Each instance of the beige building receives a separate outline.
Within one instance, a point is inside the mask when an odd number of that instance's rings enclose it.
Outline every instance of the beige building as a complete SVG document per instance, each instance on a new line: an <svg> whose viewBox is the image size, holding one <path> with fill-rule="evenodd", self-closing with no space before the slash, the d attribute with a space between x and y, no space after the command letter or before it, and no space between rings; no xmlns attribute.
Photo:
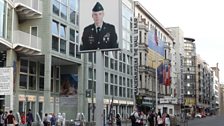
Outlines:
<svg viewBox="0 0 224 126"><path fill-rule="evenodd" d="M143 101L142 104L147 106L151 109L155 109L156 105L156 82L158 85L158 100L166 96L174 97L175 88L174 84L176 83L176 78L172 78L175 76L175 59L174 52L175 54L173 37L170 34L158 20L142 5L137 1L135 1L135 17L138 23L138 32L139 36L138 41L139 48L138 49L138 53L139 57L138 61L139 65L138 70L139 68L138 92L137 97ZM160 81L159 76L156 76L156 66L157 68L162 64L171 65L170 69L171 83L166 87L163 82ZM171 112L170 109L166 104L164 107L158 107L161 112L170 112L171 114L175 113L173 107Z"/></svg>

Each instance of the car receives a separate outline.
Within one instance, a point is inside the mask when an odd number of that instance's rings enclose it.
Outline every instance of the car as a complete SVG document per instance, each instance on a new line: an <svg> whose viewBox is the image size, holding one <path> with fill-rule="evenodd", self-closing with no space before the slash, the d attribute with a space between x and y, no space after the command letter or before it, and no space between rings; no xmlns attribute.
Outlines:
<svg viewBox="0 0 224 126"><path fill-rule="evenodd" d="M195 118L202 118L202 115L200 113L196 113L198 114L195 114Z"/></svg>

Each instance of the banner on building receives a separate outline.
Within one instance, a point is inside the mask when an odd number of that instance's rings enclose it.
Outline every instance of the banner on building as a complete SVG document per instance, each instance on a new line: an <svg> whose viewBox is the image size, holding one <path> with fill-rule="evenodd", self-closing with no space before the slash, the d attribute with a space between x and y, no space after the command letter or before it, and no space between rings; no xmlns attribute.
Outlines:
<svg viewBox="0 0 224 126"><path fill-rule="evenodd" d="M80 39L80 43L79 47L80 52L89 52L98 50L109 51L113 50L117 50L121 47L122 43L120 45L120 35L122 32L118 30L122 30L122 26L120 23L120 12L119 14L120 6L120 0L115 0L111 1L105 0L80 0L80 15L79 13L80 18L79 25Z"/></svg>
<svg viewBox="0 0 224 126"><path fill-rule="evenodd" d="M164 64L164 70L162 71L164 71L163 75L164 79L163 78L164 82L164 85L169 86L170 86L171 82L171 78L170 74L171 70L171 65L169 64Z"/></svg>
<svg viewBox="0 0 224 126"><path fill-rule="evenodd" d="M5 68L0 68L0 95L12 95L13 93L13 68L11 67L3 67Z"/></svg>
<svg viewBox="0 0 224 126"><path fill-rule="evenodd" d="M158 31L156 28L154 28L150 30L148 34L148 47L158 53L162 56L166 55L165 54L164 47L164 41L161 40L159 36Z"/></svg>

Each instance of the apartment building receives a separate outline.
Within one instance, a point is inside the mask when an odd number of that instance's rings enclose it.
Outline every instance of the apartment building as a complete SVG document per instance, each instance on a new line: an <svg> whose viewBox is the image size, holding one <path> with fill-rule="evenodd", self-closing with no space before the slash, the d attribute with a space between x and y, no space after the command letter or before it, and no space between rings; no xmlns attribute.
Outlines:
<svg viewBox="0 0 224 126"><path fill-rule="evenodd" d="M216 113L219 112L220 108L220 103L221 105L220 99L221 101L220 96L220 89L221 91L220 86L220 82L219 73L219 69L218 62L215 67L211 67L212 71L213 78L212 83L212 99L211 108L215 114Z"/></svg>
<svg viewBox="0 0 224 126"><path fill-rule="evenodd" d="M212 72L208 64L198 55L197 54L197 59L196 76L196 111L198 112L209 111L212 98L211 90L212 90L211 84L212 80L211 82L213 75L212 77Z"/></svg>
<svg viewBox="0 0 224 126"><path fill-rule="evenodd" d="M184 41L184 49L185 53L184 58L184 68L183 72L184 76L184 88L180 91L184 93L184 106L185 108L188 112L193 111L194 111L193 109L196 104L196 47L194 41L196 40L192 38L186 38L185 36Z"/></svg>
<svg viewBox="0 0 224 126"><path fill-rule="evenodd" d="M175 54L173 37L170 34L156 18L146 9L145 9L143 5L137 1L135 1L135 7L134 11L135 19L138 25L138 46L137 51L139 56L138 63L138 93L136 97L137 103L147 107L147 109L151 110L155 110L156 106L156 97L158 98L158 101L165 96L173 96L175 88L174 84L176 83L176 77L174 80L173 76L175 76L176 72L174 65L175 63L175 58L174 54ZM159 74L156 75L157 72L160 73L159 66L168 67L169 67L170 77L168 83L164 83L163 80ZM164 112L170 112L170 114L174 114L174 107L167 104L162 106L161 105L157 105L159 111ZM158 92L158 97L156 94L156 88ZM158 84L158 87L155 86Z"/></svg>
<svg viewBox="0 0 224 126"><path fill-rule="evenodd" d="M183 64L185 52L184 49L184 34L181 28L179 27L168 27L170 28L166 28L170 33L174 39L175 45L174 44L175 48L176 66L175 64L176 72L176 76L172 78L176 78L177 81L176 82L174 85L176 87L176 91L175 89L173 96L178 98L178 102L181 103L183 103L184 93L180 91L183 90L184 90L183 75L183 66L184 68Z"/></svg>
<svg viewBox="0 0 224 126"><path fill-rule="evenodd" d="M79 28L80 18L79 6L80 0L0 0L0 59L1 57L0 67L13 67L14 72L13 76L14 80L13 95L9 96L1 96L0 104L3 110L8 110L12 109L15 112L19 112L26 111L30 108L34 114L38 113L42 118L45 113L66 113L66 119L74 119L78 112L83 112L88 121L93 120L91 114L95 110L91 102L95 103L95 98L86 97L86 91L91 90L95 93L96 83L96 57L95 53L89 53L81 54L79 51ZM134 63L133 56L132 26L133 16L133 1L128 0L119 1L119 18L122 25L119 29L120 39L123 45L122 51L104 52L105 89L104 106L106 116L112 103L113 113L121 113L123 118L132 112L134 104L133 95L134 90L133 63ZM68 85L69 86L69 92L65 92ZM113 104L111 101L113 96ZM90 13L91 16L91 8Z"/></svg>

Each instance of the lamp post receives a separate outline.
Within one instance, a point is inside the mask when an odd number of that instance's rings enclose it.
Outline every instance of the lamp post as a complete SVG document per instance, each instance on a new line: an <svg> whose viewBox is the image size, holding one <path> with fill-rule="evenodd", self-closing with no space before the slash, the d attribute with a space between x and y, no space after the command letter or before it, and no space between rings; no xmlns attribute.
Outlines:
<svg viewBox="0 0 224 126"><path fill-rule="evenodd" d="M155 112L158 113L158 68L157 70L158 66L158 63L162 61L163 63L163 60L158 60L157 56L156 59L156 60L151 61L156 63L156 64L155 68L156 66L155 71L155 75L156 73L155 78L156 87L155 90L155 103L156 101L155 106Z"/></svg>
<svg viewBox="0 0 224 126"><path fill-rule="evenodd" d="M155 88L156 92L155 90L156 94L156 105L155 110L156 108L156 113L158 113L158 76L157 73L158 75L157 70L158 65L157 67L158 61L157 57L156 59L156 67L155 72L156 76L155 74L156 77L156 81L155 79L156 85L156 90Z"/></svg>

